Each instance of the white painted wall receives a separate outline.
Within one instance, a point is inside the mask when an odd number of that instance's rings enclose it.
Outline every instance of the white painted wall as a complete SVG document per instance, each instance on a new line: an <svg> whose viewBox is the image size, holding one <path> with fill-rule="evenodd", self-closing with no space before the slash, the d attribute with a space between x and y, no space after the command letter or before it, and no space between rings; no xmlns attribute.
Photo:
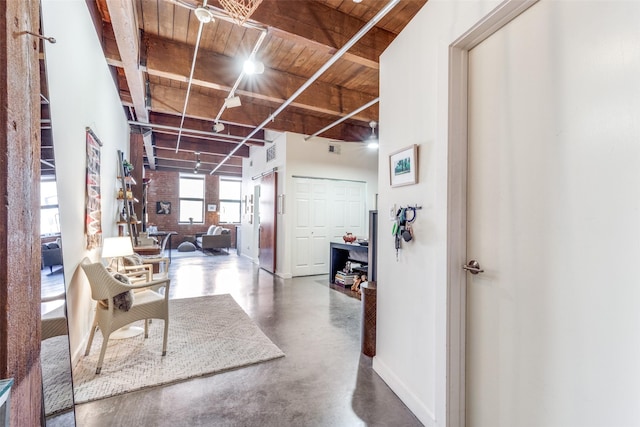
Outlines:
<svg viewBox="0 0 640 427"><path fill-rule="evenodd" d="M51 110L63 249L65 282L67 291L72 357L77 358L91 325L93 306L88 283L84 274L78 267L80 261L87 256L94 260L100 260L100 250L86 251L84 230L86 154L85 127L89 126L103 143L101 154L102 237L117 235L116 221L117 207L116 201L117 149L123 150L128 158L129 146L129 129L113 79L107 65L85 1L68 1L42 0L43 31L45 35L56 38L57 44L45 43L46 66L50 94Z"/></svg>
<svg viewBox="0 0 640 427"><path fill-rule="evenodd" d="M377 167L378 157L377 151L368 149L364 144L330 142L334 145L340 146L340 154L329 153L328 148L330 140L317 137L305 142L303 134L284 133L275 140L277 155L276 160L267 163L265 150L269 147L252 147L250 160L245 160L243 171L243 191L250 191L255 186L250 178L277 166L279 170L278 183L278 195L284 195L284 214L278 214L277 258L276 275L287 278L292 277L291 246L293 234L291 221L287 221L287 216L294 206L292 195L288 194L289 189L293 189L292 176L361 181L366 182L367 189L366 204L366 211L373 210L378 187ZM248 251L257 263L257 233L254 229L255 223L251 226L243 217L242 234L243 251ZM244 239L247 234L252 234L252 239Z"/></svg>
<svg viewBox="0 0 640 427"><path fill-rule="evenodd" d="M374 369L425 425L446 426L446 370L447 234L447 201L448 49L450 44L497 5L499 1L472 1L430 0L383 54L380 61L380 141L378 189L379 195L379 213L377 325L377 353L373 362ZM388 155L411 144L419 144L419 181L416 185L390 188ZM390 206L405 206L409 204L423 206L413 226L414 240L403 244L397 260L391 230L392 223L388 220Z"/></svg>
<svg viewBox="0 0 640 427"><path fill-rule="evenodd" d="M448 156L448 95L449 45L502 2L473 0L457 1L430 0L410 24L381 57L380 146L380 242L378 256L378 296L377 353L373 365L375 369L425 425L448 426L446 381L447 321L447 236L448 196L447 179L450 163ZM629 19L623 12L615 19L602 19L597 13L588 15L593 26L606 26L606 33L614 37L594 43L593 49L603 51L594 56L617 65L616 78L626 80L618 86L637 86L637 71L630 67L637 62L639 33L636 25L620 26L621 21ZM562 59L563 34L577 30L565 16L581 14L596 3L599 7L608 2L575 1L563 3L563 13L555 14L549 18L553 25L553 43L532 33L521 42L549 50L549 57L554 57L553 66L563 71ZM404 246L397 262L384 212L390 204L418 203L424 207L415 224L415 242ZM392 189L385 180L389 170L385 159L389 153L412 143L420 144L420 184ZM603 130L611 126L619 133L621 124L625 126L626 138L637 141L638 135L633 132L635 122L624 119L639 114L638 110L620 110L614 105L598 105L598 114L593 125ZM606 317L614 313L599 300L586 294L580 294L586 305L600 307L598 316ZM611 384L604 374L602 381L592 385L605 391ZM598 245L599 238L593 235L590 244ZM630 287L626 294L632 300L635 295ZM589 411L588 407L570 408L575 411ZM564 93L569 88L557 87L558 93ZM592 172L596 181L598 171L595 167ZM603 326L613 331L614 325ZM629 346L636 346L636 341L630 341ZM630 243L620 241L620 247ZM555 299L550 304L561 303ZM544 375L554 375L551 370Z"/></svg>

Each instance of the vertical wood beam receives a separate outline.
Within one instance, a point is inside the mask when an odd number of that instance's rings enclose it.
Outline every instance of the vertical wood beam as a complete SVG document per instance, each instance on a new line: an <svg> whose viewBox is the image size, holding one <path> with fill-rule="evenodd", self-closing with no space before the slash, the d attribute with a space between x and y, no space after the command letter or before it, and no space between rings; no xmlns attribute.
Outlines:
<svg viewBox="0 0 640 427"><path fill-rule="evenodd" d="M39 426L42 406L40 352L41 327L40 316L40 263L41 257L39 231L40 127L40 81L38 56L39 40L24 31L39 33L39 1L0 1L0 122L0 192L2 199L0 211L0 298L0 378L13 377L15 382L12 391L10 419L10 426Z"/></svg>
<svg viewBox="0 0 640 427"><path fill-rule="evenodd" d="M134 168L132 172L132 176L137 183L133 188L133 196L138 199L139 203L134 203L134 210L139 221L142 221L142 201L144 170L144 142L142 134L134 133L130 133L130 149L129 151L130 161ZM142 231L141 226L138 231Z"/></svg>

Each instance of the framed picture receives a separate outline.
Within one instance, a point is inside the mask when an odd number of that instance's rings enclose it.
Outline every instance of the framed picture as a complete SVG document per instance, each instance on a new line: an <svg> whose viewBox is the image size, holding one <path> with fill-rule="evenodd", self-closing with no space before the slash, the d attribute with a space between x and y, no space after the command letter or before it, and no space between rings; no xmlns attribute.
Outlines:
<svg viewBox="0 0 640 427"><path fill-rule="evenodd" d="M163 214L167 215L171 213L171 202L158 201L157 203L156 201L156 214Z"/></svg>
<svg viewBox="0 0 640 427"><path fill-rule="evenodd" d="M215 204L208 204L207 207L207 211L210 212L216 212L217 209L217 205Z"/></svg>
<svg viewBox="0 0 640 427"><path fill-rule="evenodd" d="M397 151L389 155L390 179L390 183L392 187L415 184L418 182L418 159L417 154L418 150L418 146L415 144Z"/></svg>

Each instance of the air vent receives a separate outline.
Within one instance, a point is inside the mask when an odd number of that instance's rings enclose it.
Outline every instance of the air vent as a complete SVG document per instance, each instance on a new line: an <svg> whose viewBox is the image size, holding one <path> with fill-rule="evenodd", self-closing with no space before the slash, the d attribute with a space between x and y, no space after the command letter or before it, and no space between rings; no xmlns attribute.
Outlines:
<svg viewBox="0 0 640 427"><path fill-rule="evenodd" d="M328 152L331 153L336 154L340 154L340 145L333 144L329 144L328 147Z"/></svg>
<svg viewBox="0 0 640 427"><path fill-rule="evenodd" d="M274 160L276 157L276 145L273 145L266 150L266 161L268 162Z"/></svg>

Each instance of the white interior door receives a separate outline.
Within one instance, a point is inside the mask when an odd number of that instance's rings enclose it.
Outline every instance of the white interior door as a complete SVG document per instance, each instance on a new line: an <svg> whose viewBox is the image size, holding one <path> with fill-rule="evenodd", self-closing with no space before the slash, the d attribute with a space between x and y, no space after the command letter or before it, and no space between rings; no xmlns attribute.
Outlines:
<svg viewBox="0 0 640 427"><path fill-rule="evenodd" d="M292 276L323 274L328 271L328 244L329 240L328 231L328 194L327 181L302 178L294 178L294 206L293 213L294 223L293 227Z"/></svg>
<svg viewBox="0 0 640 427"><path fill-rule="evenodd" d="M367 236L368 232L365 227L365 222L366 214L365 209L366 186L364 182L342 181L332 181L332 207L330 211L332 230L332 237L334 241L342 241L342 236L349 232L359 238L363 238Z"/></svg>
<svg viewBox="0 0 640 427"><path fill-rule="evenodd" d="M467 276L466 370L466 427L640 426L640 290L637 264L640 257L640 88L638 77L640 73L640 8L637 2L539 2L471 51L469 55L469 111L467 257L479 261L484 273Z"/></svg>
<svg viewBox="0 0 640 427"><path fill-rule="evenodd" d="M327 274L329 270L329 242L334 241L342 241L342 236L348 231L357 236L364 237L366 215L365 208L366 184L362 182L295 177L293 180L294 186L293 230L292 275L297 276Z"/></svg>

